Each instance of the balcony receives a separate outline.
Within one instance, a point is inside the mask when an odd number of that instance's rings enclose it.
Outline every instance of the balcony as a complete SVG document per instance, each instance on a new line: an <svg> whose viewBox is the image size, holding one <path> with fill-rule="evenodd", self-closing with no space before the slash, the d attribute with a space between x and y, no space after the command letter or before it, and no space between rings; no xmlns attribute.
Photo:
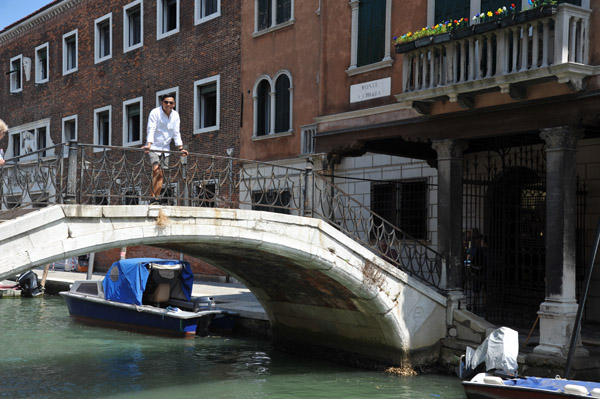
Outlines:
<svg viewBox="0 0 600 399"><path fill-rule="evenodd" d="M561 4L547 15L530 16L528 20L521 21L514 19L507 23L494 23L490 31L478 33L476 29L466 38L452 38L444 43L435 43L432 38L432 44L406 52L403 56L403 93L396 95L397 101L411 104L416 111L422 114L429 114L432 102L447 100L458 103L464 108L473 108L477 94L500 90L515 99L526 99L527 86L548 81L555 81L568 84L572 90L583 90L585 78L600 73L600 67L589 66L589 34L591 10L569 4Z"/></svg>

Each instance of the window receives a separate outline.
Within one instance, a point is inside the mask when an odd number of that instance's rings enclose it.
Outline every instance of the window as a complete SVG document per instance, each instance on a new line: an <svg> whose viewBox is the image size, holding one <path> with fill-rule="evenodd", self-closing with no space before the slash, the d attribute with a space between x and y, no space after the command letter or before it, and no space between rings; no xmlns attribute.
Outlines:
<svg viewBox="0 0 600 399"><path fill-rule="evenodd" d="M289 77L283 73L276 79L275 88L275 133L286 132L290 130L291 108L291 86Z"/></svg>
<svg viewBox="0 0 600 399"><path fill-rule="evenodd" d="M214 180L211 179L206 181L197 181L193 182L193 196L192 205L200 207L215 207L216 191L218 186Z"/></svg>
<svg viewBox="0 0 600 399"><path fill-rule="evenodd" d="M458 20L462 18L469 18L470 12L470 6L471 0L435 0L435 12L434 21L438 21L440 22L448 20ZM491 8L485 10L493 10ZM483 0L484 2L487 0ZM496 8L492 8L495 10Z"/></svg>
<svg viewBox="0 0 600 399"><path fill-rule="evenodd" d="M123 15L124 21L124 42L123 47L125 52L133 50L142 47L143 43L143 12L142 14L143 5L142 0L137 0L125 6Z"/></svg>
<svg viewBox="0 0 600 399"><path fill-rule="evenodd" d="M41 84L49 81L49 61L48 57L49 51L49 44L45 43L35 48L35 84Z"/></svg>
<svg viewBox="0 0 600 399"><path fill-rule="evenodd" d="M280 71L276 76L274 80L274 91L272 80L267 76L261 77L255 87L254 100L255 120L254 137L263 136L271 134L289 132L293 131L292 124L292 118L293 90L291 77L288 71Z"/></svg>
<svg viewBox="0 0 600 399"><path fill-rule="evenodd" d="M179 0L157 0L157 39L163 38L178 32L179 30Z"/></svg>
<svg viewBox="0 0 600 399"><path fill-rule="evenodd" d="M359 6L358 46L358 55L357 66L361 66L378 62L384 58L386 14L386 0L361 0Z"/></svg>
<svg viewBox="0 0 600 399"><path fill-rule="evenodd" d="M350 4L352 12L351 49L351 64L347 72L350 75L390 66L392 65L392 60L390 54L392 0L350 0Z"/></svg>
<svg viewBox="0 0 600 399"><path fill-rule="evenodd" d="M293 0L255 0L256 15L255 28L256 33L285 23L294 21L293 14Z"/></svg>
<svg viewBox="0 0 600 399"><path fill-rule="evenodd" d="M199 24L215 18L221 15L220 0L195 0L195 24Z"/></svg>
<svg viewBox="0 0 600 399"><path fill-rule="evenodd" d="M174 96L175 100L175 110L179 110L179 99L178 95L179 91L178 87L172 87L174 88L170 88L162 90L156 93L156 105L157 107L161 105L161 100L164 95L168 94Z"/></svg>
<svg viewBox="0 0 600 399"><path fill-rule="evenodd" d="M195 82L194 115L194 133L198 133L219 130L219 112L220 96L219 91L220 75L204 79Z"/></svg>
<svg viewBox="0 0 600 399"><path fill-rule="evenodd" d="M10 77L10 92L13 93L21 92L23 88L23 59L22 54L18 56L14 57L10 60L10 67L9 71Z"/></svg>
<svg viewBox="0 0 600 399"><path fill-rule="evenodd" d="M141 112L143 108L143 97L139 97L134 99L123 102L123 146L142 144L142 121Z"/></svg>
<svg viewBox="0 0 600 399"><path fill-rule="evenodd" d="M138 185L133 187L125 187L121 188L121 205L137 205L140 203L141 193L141 189Z"/></svg>
<svg viewBox="0 0 600 399"><path fill-rule="evenodd" d="M25 156L38 150L46 148L46 144L48 139L47 135L49 130L49 120L43 120L32 123L15 127L10 129L8 146L7 151L7 157L14 157ZM40 155L42 156L46 156L46 152L41 150Z"/></svg>
<svg viewBox="0 0 600 399"><path fill-rule="evenodd" d="M94 110L94 144L99 145L111 145L111 106L101 108ZM95 151L101 151L101 149L95 149Z"/></svg>
<svg viewBox="0 0 600 399"><path fill-rule="evenodd" d="M62 142L67 144L72 140L77 140L77 115L72 115L74 116L69 116L62 119ZM65 146L63 155L68 157L68 146Z"/></svg>
<svg viewBox="0 0 600 399"><path fill-rule="evenodd" d="M270 82L264 78L258 85L256 91L254 98L255 107L255 136L262 136L270 134L271 131L270 126L271 105L270 96Z"/></svg>
<svg viewBox="0 0 600 399"><path fill-rule="evenodd" d="M286 189L282 190L269 189L265 191L252 191L252 210L265 211L286 214L290 214L290 207L292 206L291 195L290 191Z"/></svg>
<svg viewBox="0 0 600 399"><path fill-rule="evenodd" d="M109 59L112 57L112 12L95 20L95 64Z"/></svg>
<svg viewBox="0 0 600 399"><path fill-rule="evenodd" d="M76 30L63 35L63 75L75 72L78 67L78 34L77 30Z"/></svg>
<svg viewBox="0 0 600 399"><path fill-rule="evenodd" d="M427 197L428 189L426 180L416 180L412 181L404 181L376 182L372 183L371 192L371 208L373 212L379 215L390 224L399 228L405 233L416 239L427 239ZM376 226L381 224L375 221Z"/></svg>

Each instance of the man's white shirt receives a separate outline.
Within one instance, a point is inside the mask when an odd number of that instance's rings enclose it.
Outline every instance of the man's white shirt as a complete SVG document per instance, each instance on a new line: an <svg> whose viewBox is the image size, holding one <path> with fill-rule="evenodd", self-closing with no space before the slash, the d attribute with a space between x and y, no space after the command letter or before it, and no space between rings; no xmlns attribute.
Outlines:
<svg viewBox="0 0 600 399"><path fill-rule="evenodd" d="M170 150L170 143L173 139L176 146L181 146L183 145L180 132L180 118L178 112L172 109L170 116L167 116L161 106L159 106L151 111L149 115L147 129L147 141L152 143L150 149L155 150L162 150L166 151Z"/></svg>

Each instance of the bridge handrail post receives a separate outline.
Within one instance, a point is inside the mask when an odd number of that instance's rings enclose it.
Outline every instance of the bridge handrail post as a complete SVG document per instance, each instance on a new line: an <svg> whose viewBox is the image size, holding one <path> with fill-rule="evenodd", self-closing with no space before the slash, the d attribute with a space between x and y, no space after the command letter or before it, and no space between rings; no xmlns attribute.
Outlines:
<svg viewBox="0 0 600 399"><path fill-rule="evenodd" d="M69 141L68 160L67 189L65 199L65 203L70 204L76 204L77 182L77 160L78 144L76 140L72 139Z"/></svg>
<svg viewBox="0 0 600 399"><path fill-rule="evenodd" d="M302 203L302 216L313 217L312 207L314 178L313 169L314 162L310 156L307 160L307 164L305 169L304 178L304 188L303 193L304 197Z"/></svg>
<svg viewBox="0 0 600 399"><path fill-rule="evenodd" d="M187 180L187 176L188 156L181 156L180 159L181 164L182 168L182 179L184 184L183 201L183 206L189 206L190 204L189 186L189 182Z"/></svg>

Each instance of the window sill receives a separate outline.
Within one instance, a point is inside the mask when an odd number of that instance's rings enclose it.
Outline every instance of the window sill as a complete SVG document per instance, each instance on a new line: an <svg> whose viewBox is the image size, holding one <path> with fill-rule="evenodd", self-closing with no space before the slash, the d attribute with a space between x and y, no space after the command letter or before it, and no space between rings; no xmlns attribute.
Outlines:
<svg viewBox="0 0 600 399"><path fill-rule="evenodd" d="M253 141L259 141L276 138L289 136L293 135L294 130L290 130L288 131L279 133L275 133L266 135L260 136L253 135L252 140Z"/></svg>
<svg viewBox="0 0 600 399"><path fill-rule="evenodd" d="M160 40L166 38L175 34L179 33L179 27L176 28L167 32L157 34L157 40Z"/></svg>
<svg viewBox="0 0 600 399"><path fill-rule="evenodd" d="M143 41L142 43L136 44L132 46L128 47L124 47L123 53L126 53L143 47Z"/></svg>
<svg viewBox="0 0 600 399"><path fill-rule="evenodd" d="M274 26L258 31L253 32L253 37L255 38L284 28L292 25L295 24L295 19L291 19L289 20Z"/></svg>
<svg viewBox="0 0 600 399"><path fill-rule="evenodd" d="M77 72L78 69L76 68L74 69L63 71L63 76Z"/></svg>
<svg viewBox="0 0 600 399"><path fill-rule="evenodd" d="M197 25L204 23L217 18L221 16L221 12L220 11L201 18L196 18L194 24Z"/></svg>
<svg viewBox="0 0 600 399"><path fill-rule="evenodd" d="M345 71L349 76L353 76L377 70L392 67L394 60L390 58L391 59L385 59L379 62L358 67L350 68Z"/></svg>
<svg viewBox="0 0 600 399"><path fill-rule="evenodd" d="M205 128L197 129L199 128L194 129L193 135L194 134L200 134L204 133L215 132L219 130L219 125L215 126L213 126Z"/></svg>

